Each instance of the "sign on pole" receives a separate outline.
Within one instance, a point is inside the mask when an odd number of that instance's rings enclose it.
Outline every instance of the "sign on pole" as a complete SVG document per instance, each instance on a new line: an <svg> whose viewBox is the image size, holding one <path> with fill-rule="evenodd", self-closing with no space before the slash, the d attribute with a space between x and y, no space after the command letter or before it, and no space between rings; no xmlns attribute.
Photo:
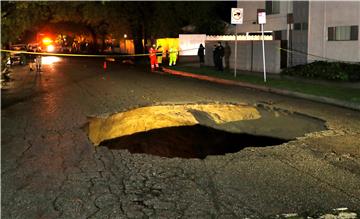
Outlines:
<svg viewBox="0 0 360 219"><path fill-rule="evenodd" d="M231 24L243 24L243 8L232 8L231 11Z"/></svg>
<svg viewBox="0 0 360 219"><path fill-rule="evenodd" d="M258 23L261 24L266 24L266 12L262 11L259 11L258 14Z"/></svg>
<svg viewBox="0 0 360 219"><path fill-rule="evenodd" d="M265 55L264 38L264 25L266 22L266 12L262 10L259 10L258 13L258 22L261 26L262 38L262 46L263 60L263 64L264 78L264 82L266 82L266 70L265 59Z"/></svg>
<svg viewBox="0 0 360 219"><path fill-rule="evenodd" d="M243 24L243 8L232 8L231 11L231 24L235 24L236 25L235 36L235 51L234 68L234 77L236 77L237 61L237 24Z"/></svg>

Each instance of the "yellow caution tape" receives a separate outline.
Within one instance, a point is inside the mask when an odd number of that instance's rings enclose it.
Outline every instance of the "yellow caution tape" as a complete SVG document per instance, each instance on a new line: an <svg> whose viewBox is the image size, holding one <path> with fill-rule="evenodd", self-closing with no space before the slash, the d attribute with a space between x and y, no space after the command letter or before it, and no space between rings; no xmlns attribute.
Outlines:
<svg viewBox="0 0 360 219"><path fill-rule="evenodd" d="M139 56L146 56L149 54L141 54L123 55L100 55L82 54L71 54L57 53L53 53L35 52L31 52L19 50L8 50L0 49L0 52L4 52L13 53L18 54L16 53L29 54L41 55L52 56L62 56L79 57L105 57L103 58L112 57L122 57Z"/></svg>
<svg viewBox="0 0 360 219"><path fill-rule="evenodd" d="M119 55L100 55L82 54L67 54L61 53L35 52L31 52L20 50L10 50L0 49L0 52L12 53L17 54L32 54L36 55L55 56L76 57L93 57L108 58L113 57L111 58L118 57L130 57L145 56L149 56L149 54L137 54ZM176 53L181 51L185 51L194 50L198 48L193 48L195 49L180 50L176 52L168 52L171 53ZM158 54L163 54L161 53L155 53Z"/></svg>

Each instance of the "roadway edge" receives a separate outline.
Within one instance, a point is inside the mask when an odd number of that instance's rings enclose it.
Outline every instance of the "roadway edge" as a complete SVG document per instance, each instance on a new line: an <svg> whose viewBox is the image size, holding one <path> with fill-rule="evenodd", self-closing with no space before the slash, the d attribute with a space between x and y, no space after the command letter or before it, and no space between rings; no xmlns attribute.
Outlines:
<svg viewBox="0 0 360 219"><path fill-rule="evenodd" d="M228 85L234 85L249 88L256 89L262 91L283 95L293 97L305 99L317 102L329 104L346 108L354 110L360 111L360 105L358 104L352 103L331 98L301 93L293 91L285 90L258 85L256 85L244 82L230 80L213 77L204 75L200 75L192 73L181 71L166 68L162 67L163 72L173 75L176 75L185 77L189 77L197 79L202 80Z"/></svg>

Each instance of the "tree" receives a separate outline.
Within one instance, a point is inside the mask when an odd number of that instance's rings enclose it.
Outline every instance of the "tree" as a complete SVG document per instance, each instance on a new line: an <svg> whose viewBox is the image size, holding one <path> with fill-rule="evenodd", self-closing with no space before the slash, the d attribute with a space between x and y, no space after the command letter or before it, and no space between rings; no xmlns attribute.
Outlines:
<svg viewBox="0 0 360 219"><path fill-rule="evenodd" d="M132 1L134 2L66 2L6 2L2 1L2 42L8 42L16 40L25 30L34 30L36 31L46 24L58 24L62 22L69 22L82 27L86 27L92 36L95 47L99 36L103 44L106 35L110 33L120 38L125 32L134 39L135 49L135 53L144 53L143 39L146 45L147 39L153 40L160 37L174 37L183 32L181 28L187 25L192 24L196 26L196 33L215 34L221 34L223 31L223 25L220 20L216 15L216 2L163 2L159 1L155 2L148 1L144 2Z"/></svg>
<svg viewBox="0 0 360 219"><path fill-rule="evenodd" d="M1 31L2 29L1 41L2 45L7 43L16 41L21 34L25 31L36 26L36 24L40 24L47 20L51 17L49 6L48 2L8 2L2 1L1 4L2 9L1 16Z"/></svg>
<svg viewBox="0 0 360 219"><path fill-rule="evenodd" d="M185 1L187 14L188 14L192 17L189 18L190 22L189 23L194 25L196 28L194 32L197 33L202 33L211 35L213 34L217 34L219 35L224 33L224 26L223 22L218 15L217 12L221 7L217 2L194 2L192 5L190 2L186 2Z"/></svg>
<svg viewBox="0 0 360 219"><path fill-rule="evenodd" d="M103 25L107 25L104 22L105 17L103 16L106 14L105 10L106 8L99 2L66 2L66 7L64 7L62 2L54 2L52 6L52 19L49 21L53 23L62 22L72 22L79 26L85 27L89 32L92 37L93 41L93 47L92 45L93 52L97 52L97 44L98 34L104 33Z"/></svg>

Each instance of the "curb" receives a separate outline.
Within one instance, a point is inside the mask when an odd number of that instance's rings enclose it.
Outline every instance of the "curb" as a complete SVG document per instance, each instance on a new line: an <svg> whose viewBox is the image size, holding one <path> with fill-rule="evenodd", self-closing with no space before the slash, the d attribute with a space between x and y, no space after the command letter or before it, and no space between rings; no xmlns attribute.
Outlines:
<svg viewBox="0 0 360 219"><path fill-rule="evenodd" d="M309 100L317 102L329 104L346 108L354 110L360 111L360 104L357 104L326 97L312 95L310 94L306 94L298 92L285 90L258 85L251 84L249 83L230 80L213 77L208 76L204 75L200 75L186 72L169 69L163 67L163 72L165 72L172 75L176 75L185 77L189 77L197 79L202 80L228 85L234 85L258 90L287 96L300 98Z"/></svg>

